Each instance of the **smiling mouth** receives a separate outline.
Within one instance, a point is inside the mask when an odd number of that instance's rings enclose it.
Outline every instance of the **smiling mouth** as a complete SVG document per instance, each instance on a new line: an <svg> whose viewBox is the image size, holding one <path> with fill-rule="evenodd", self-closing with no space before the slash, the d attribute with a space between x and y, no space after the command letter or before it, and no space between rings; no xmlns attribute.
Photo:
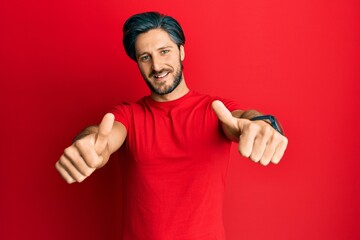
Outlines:
<svg viewBox="0 0 360 240"><path fill-rule="evenodd" d="M162 72L157 74L153 74L153 77L157 79L161 79L167 76L169 73L167 70L166 72Z"/></svg>

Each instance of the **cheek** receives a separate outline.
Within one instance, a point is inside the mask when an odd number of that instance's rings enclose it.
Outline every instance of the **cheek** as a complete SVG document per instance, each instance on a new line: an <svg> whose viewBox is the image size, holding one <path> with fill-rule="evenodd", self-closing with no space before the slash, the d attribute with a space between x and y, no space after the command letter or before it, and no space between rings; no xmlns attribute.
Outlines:
<svg viewBox="0 0 360 240"><path fill-rule="evenodd" d="M178 68L179 64L179 60L181 63L181 59L180 61L178 56L177 58L174 57L170 59L169 58L168 63L171 63L168 65L170 65L174 68Z"/></svg>
<svg viewBox="0 0 360 240"><path fill-rule="evenodd" d="M144 64L138 64L138 67L141 73L143 74L147 74L149 72L149 68Z"/></svg>

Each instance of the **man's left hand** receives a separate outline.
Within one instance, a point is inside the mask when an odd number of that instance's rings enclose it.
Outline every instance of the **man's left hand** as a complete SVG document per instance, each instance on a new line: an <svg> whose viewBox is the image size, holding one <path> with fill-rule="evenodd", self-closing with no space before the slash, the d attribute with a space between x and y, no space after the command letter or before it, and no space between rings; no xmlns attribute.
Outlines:
<svg viewBox="0 0 360 240"><path fill-rule="evenodd" d="M258 162L263 165L267 165L271 162L275 164L279 163L286 149L288 143L288 139L273 128L269 124L262 120L252 121L242 118L235 118L222 102L217 100L212 103L212 107L222 124L224 132L229 139L239 142L239 151L242 156L249 158L255 162Z"/></svg>

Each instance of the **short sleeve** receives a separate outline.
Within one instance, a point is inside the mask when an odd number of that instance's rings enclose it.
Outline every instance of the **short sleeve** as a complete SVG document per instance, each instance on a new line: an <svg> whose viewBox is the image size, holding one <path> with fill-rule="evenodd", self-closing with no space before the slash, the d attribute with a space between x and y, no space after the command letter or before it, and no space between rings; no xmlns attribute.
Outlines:
<svg viewBox="0 0 360 240"><path fill-rule="evenodd" d="M214 100L219 100L225 105L227 109L229 109L230 112L232 112L236 110L242 110L242 108L240 104L238 102L224 98L220 97L215 97Z"/></svg>
<svg viewBox="0 0 360 240"><path fill-rule="evenodd" d="M126 102L120 104L115 106L109 110L109 114L110 113L114 114L115 118L115 121L117 121L123 124L127 130L128 130L130 122L131 110L131 104Z"/></svg>

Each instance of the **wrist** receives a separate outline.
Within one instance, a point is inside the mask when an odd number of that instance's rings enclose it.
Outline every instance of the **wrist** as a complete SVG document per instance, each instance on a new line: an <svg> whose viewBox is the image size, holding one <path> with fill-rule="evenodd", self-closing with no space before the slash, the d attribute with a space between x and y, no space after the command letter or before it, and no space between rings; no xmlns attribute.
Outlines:
<svg viewBox="0 0 360 240"><path fill-rule="evenodd" d="M244 111L237 117L240 118L251 120L253 118L258 117L263 115L262 113L255 110L246 110L248 111Z"/></svg>
<svg viewBox="0 0 360 240"><path fill-rule="evenodd" d="M98 129L97 130L97 126L90 126L86 128L82 131L73 139L73 143L91 134L96 134Z"/></svg>
<svg viewBox="0 0 360 240"><path fill-rule="evenodd" d="M260 115L262 116L257 116L250 119L252 121L257 121L259 120L264 121L268 123L277 131L281 134L284 135L283 129L281 125L277 119L272 115Z"/></svg>

